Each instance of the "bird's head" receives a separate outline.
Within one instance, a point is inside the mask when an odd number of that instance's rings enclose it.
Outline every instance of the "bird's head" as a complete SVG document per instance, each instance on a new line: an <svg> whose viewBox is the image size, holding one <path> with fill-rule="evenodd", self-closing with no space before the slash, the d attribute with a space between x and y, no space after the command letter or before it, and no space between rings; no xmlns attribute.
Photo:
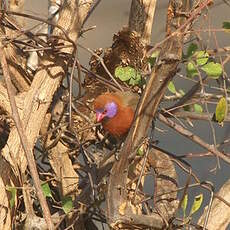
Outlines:
<svg viewBox="0 0 230 230"><path fill-rule="evenodd" d="M105 119L114 118L112 117L116 116L118 110L118 106L115 101L111 101L104 104L104 105L102 104L98 107L99 106L95 107L96 115L96 120L97 122L101 122Z"/></svg>

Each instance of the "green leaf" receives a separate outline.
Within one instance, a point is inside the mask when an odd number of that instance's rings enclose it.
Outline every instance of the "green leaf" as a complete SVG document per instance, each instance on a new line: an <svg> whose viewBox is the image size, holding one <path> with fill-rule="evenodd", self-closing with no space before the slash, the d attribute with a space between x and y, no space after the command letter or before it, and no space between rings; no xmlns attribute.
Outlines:
<svg viewBox="0 0 230 230"><path fill-rule="evenodd" d="M171 93L176 94L176 89L174 84L171 80L168 85L168 89Z"/></svg>
<svg viewBox="0 0 230 230"><path fill-rule="evenodd" d="M132 78L135 78L136 74L137 76L137 72L134 68L127 66L126 67L118 66L115 70L115 76L121 80L122 81L126 81Z"/></svg>
<svg viewBox="0 0 230 230"><path fill-rule="evenodd" d="M120 66L115 69L115 77L119 78L122 81L129 81L128 83L131 85L138 85L141 81L142 78L141 77L140 73L133 68L129 66L124 67Z"/></svg>
<svg viewBox="0 0 230 230"><path fill-rule="evenodd" d="M17 191L15 187L7 187L7 191L9 191L11 195L10 200L10 207L13 208L15 204L16 197Z"/></svg>
<svg viewBox="0 0 230 230"><path fill-rule="evenodd" d="M160 52L160 50L157 50L153 52L151 56L151 58L157 58L159 56Z"/></svg>
<svg viewBox="0 0 230 230"><path fill-rule="evenodd" d="M191 43L188 48L187 51L187 58L191 57L195 52L198 48L198 47L195 43Z"/></svg>
<svg viewBox="0 0 230 230"><path fill-rule="evenodd" d="M203 51L196 51L198 52L194 52L196 53L194 54L196 58L196 62L198 66L202 66L206 64L208 62L209 54L207 52Z"/></svg>
<svg viewBox="0 0 230 230"><path fill-rule="evenodd" d="M62 201L62 207L63 211L67 214L68 213L73 209L73 205L72 198L69 196L67 196L63 198Z"/></svg>
<svg viewBox="0 0 230 230"><path fill-rule="evenodd" d="M199 194L201 195L197 195L194 199L193 204L191 209L190 214L189 216L193 215L196 211L198 211L202 204L203 200L203 194Z"/></svg>
<svg viewBox="0 0 230 230"><path fill-rule="evenodd" d="M49 197L53 198L52 195L49 185L46 181L45 183L42 183L41 187L44 195L45 197Z"/></svg>
<svg viewBox="0 0 230 230"><path fill-rule="evenodd" d="M119 66L115 69L115 77L119 78L121 81L125 81L129 80L132 76L130 75L135 74L133 71L133 70L135 71L132 67L130 70L129 67L125 67Z"/></svg>
<svg viewBox="0 0 230 230"><path fill-rule="evenodd" d="M198 73L197 69L193 63L194 62L188 62L187 67L186 65L186 69L188 77L190 77L190 78L195 76L199 74Z"/></svg>
<svg viewBox="0 0 230 230"><path fill-rule="evenodd" d="M154 66L156 62L156 58L149 57L148 60L148 62L152 68Z"/></svg>
<svg viewBox="0 0 230 230"><path fill-rule="evenodd" d="M198 104L194 104L194 111L197 113L202 113L203 111L203 110L202 106Z"/></svg>
<svg viewBox="0 0 230 230"><path fill-rule="evenodd" d="M154 66L155 63L157 58L159 55L160 51L158 50L156 50L156 51L152 53L151 57L148 58L148 62L149 62L151 66Z"/></svg>
<svg viewBox="0 0 230 230"><path fill-rule="evenodd" d="M215 118L218 123L222 123L224 120L227 113L227 102L225 97L222 97L219 101L216 107Z"/></svg>
<svg viewBox="0 0 230 230"><path fill-rule="evenodd" d="M185 95L185 92L181 89L179 89L179 93L183 96Z"/></svg>
<svg viewBox="0 0 230 230"><path fill-rule="evenodd" d="M188 194L185 194L184 198L181 204L181 207L183 211L183 215L185 219L186 213L186 212L188 201Z"/></svg>
<svg viewBox="0 0 230 230"><path fill-rule="evenodd" d="M143 156L144 152L143 145L139 148L138 148L137 152L137 156Z"/></svg>
<svg viewBox="0 0 230 230"><path fill-rule="evenodd" d="M227 29L225 30L230 30L230 22L223 22L222 28Z"/></svg>
<svg viewBox="0 0 230 230"><path fill-rule="evenodd" d="M142 79L140 74L138 73L134 76L136 77L132 77L129 81L129 85L135 86L133 85L139 85L140 84Z"/></svg>
<svg viewBox="0 0 230 230"><path fill-rule="evenodd" d="M204 71L205 71L208 76L214 79L218 79L222 73L222 66L218 63L210 62L208 63L202 67L200 68Z"/></svg>

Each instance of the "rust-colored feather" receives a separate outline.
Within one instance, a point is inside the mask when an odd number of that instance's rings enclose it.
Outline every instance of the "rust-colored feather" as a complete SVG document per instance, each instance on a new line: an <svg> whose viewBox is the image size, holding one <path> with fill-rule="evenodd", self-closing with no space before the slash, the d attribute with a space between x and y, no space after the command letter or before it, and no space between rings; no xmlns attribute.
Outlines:
<svg viewBox="0 0 230 230"><path fill-rule="evenodd" d="M102 121L103 128L107 131L114 136L119 138L126 134L128 131L132 123L134 117L135 109L139 99L139 97L135 94L131 92L122 92L120 93L106 93L99 96L95 99L94 104L94 108L95 110L99 109L104 108L106 104L111 102L115 102L117 105L118 110L116 115L112 118L106 119Z"/></svg>

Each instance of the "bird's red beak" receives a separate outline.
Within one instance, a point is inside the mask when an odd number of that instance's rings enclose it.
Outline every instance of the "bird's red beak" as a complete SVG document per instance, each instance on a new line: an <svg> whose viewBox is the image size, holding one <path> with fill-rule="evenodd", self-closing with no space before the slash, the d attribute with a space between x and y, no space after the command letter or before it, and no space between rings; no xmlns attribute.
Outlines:
<svg viewBox="0 0 230 230"><path fill-rule="evenodd" d="M104 118L105 116L106 115L100 112L96 112L96 121L99 122L101 122Z"/></svg>

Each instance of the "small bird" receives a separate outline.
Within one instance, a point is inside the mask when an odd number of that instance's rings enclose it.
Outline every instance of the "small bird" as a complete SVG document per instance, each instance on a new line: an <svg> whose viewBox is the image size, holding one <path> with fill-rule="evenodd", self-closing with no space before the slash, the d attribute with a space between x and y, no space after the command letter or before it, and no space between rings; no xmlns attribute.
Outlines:
<svg viewBox="0 0 230 230"><path fill-rule="evenodd" d="M102 123L104 130L109 132L113 136L119 139L123 137L129 130L133 121L136 107L139 100L139 96L129 91L125 92L105 93L96 98L94 102L94 109L96 113L96 121Z"/></svg>

